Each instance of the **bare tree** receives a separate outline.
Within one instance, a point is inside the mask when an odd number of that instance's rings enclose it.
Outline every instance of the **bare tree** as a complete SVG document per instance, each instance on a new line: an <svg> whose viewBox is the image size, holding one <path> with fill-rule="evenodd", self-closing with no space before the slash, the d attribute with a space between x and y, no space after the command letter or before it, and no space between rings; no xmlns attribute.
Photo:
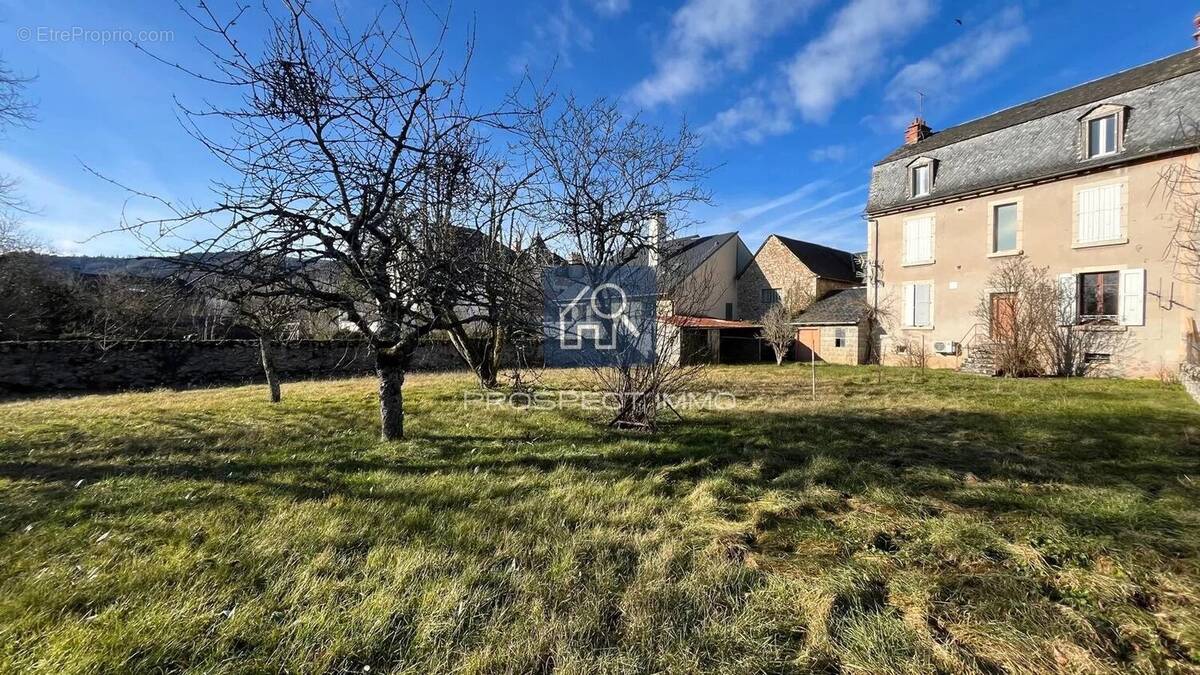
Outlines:
<svg viewBox="0 0 1200 675"><path fill-rule="evenodd" d="M446 65L446 22L432 46L423 49L409 23L405 5L392 5L359 30L340 17L326 21L300 0L282 0L281 9L262 8L266 37L262 43L234 34L248 8L220 18L205 3L188 15L201 30L214 67L205 72L175 66L204 81L228 89L238 98L236 104L182 110L190 133L239 177L236 181L218 184L215 206L190 208L159 200L175 214L170 218L130 224L162 246L182 241L182 249L208 261L205 272L243 281L265 293L302 297L312 308L335 310L361 333L374 355L379 384L381 435L386 441L403 437L403 382L419 340L450 321L441 308L469 303L473 292L469 251L460 248L462 217L478 182L481 123L497 122L499 115L472 113L464 103L465 70ZM290 263L268 272L237 264L238 256L211 256L223 252L247 252ZM185 234L202 226L212 233L196 240Z"/></svg>
<svg viewBox="0 0 1200 675"><path fill-rule="evenodd" d="M303 297L288 293L287 286L254 286L247 281L248 276L263 278L270 275L268 270L258 270L253 275L244 274L232 279L215 278L201 283L190 284L191 289L199 289L199 294L218 299L230 310L232 323L249 331L258 342L261 362L268 387L270 403L278 403L281 399L281 386L276 365L276 343L298 336L302 316L305 310ZM257 259L253 261L244 261L242 265L276 266L287 262Z"/></svg>
<svg viewBox="0 0 1200 675"><path fill-rule="evenodd" d="M1116 329L1115 322L1096 320L1082 323L1077 320L1078 301L1074 282L1067 287L1048 274L1048 267L1036 267L1022 256L1004 261L993 270L985 285L988 291L983 294L975 311L977 320L989 327L989 339L995 366L1005 376L1016 377L1049 373L1060 376L1082 376L1096 371L1111 359L1120 357L1126 345L1125 332Z"/></svg>
<svg viewBox="0 0 1200 675"><path fill-rule="evenodd" d="M1007 377L1020 377L1044 372L1045 340L1049 327L1054 325L1058 310L1057 285L1049 280L1046 268L1035 267L1023 256L1003 261L991 271L985 284L987 291L983 293L975 310L975 317L982 324L989 326L990 344L996 369Z"/></svg>
<svg viewBox="0 0 1200 675"><path fill-rule="evenodd" d="M23 126L33 121L33 107L25 96L25 88L32 80L17 74L0 61L0 130L15 126ZM0 228L6 227L3 221L9 221L13 219L11 211L24 209L24 204L17 190L17 182L15 178L5 175L0 175L0 208L4 213L0 218ZM0 238L4 236L0 229Z"/></svg>
<svg viewBox="0 0 1200 675"><path fill-rule="evenodd" d="M763 315L761 321L760 337L770 345L774 353L777 365L781 366L788 350L795 340L796 334L796 326L792 323L793 317L787 306L780 302L770 307Z"/></svg>
<svg viewBox="0 0 1200 675"><path fill-rule="evenodd" d="M1191 283L1200 283L1200 165L1194 153L1186 156L1162 169L1157 187L1171 209L1173 234L1167 253L1175 262L1177 277ZM1189 118L1184 118L1179 121L1180 133L1185 138L1195 139L1200 148L1200 124Z"/></svg>
<svg viewBox="0 0 1200 675"><path fill-rule="evenodd" d="M681 228L688 207L709 197L699 184L708 171L697 160L700 138L684 125L673 135L623 113L615 103L601 98L585 104L569 96L559 104L539 96L538 114L527 119L521 130L538 176L531 188L535 192L536 215L558 247L575 259L582 279L597 289L621 270L634 265L648 265L657 271L657 298L630 298L638 307L635 331L656 330L659 345L676 345L661 348L648 360L636 349L621 350L589 365L603 389L619 401L611 425L654 430L660 409L670 395L695 379L701 368L689 360L681 339L690 314L703 310L702 297L710 293L694 274L685 274L684 258L673 256L664 243Z"/></svg>
<svg viewBox="0 0 1200 675"><path fill-rule="evenodd" d="M452 345L475 375L481 387L491 389L497 386L503 357L517 358L513 368L521 368L520 356L532 350L541 337L541 272L546 262L544 244L529 216L532 196L529 187L538 172L526 170L514 173L507 162L497 160L492 162L483 161L476 192L470 201L468 219L470 226L459 230L460 246L469 252L469 269L462 272L474 279L468 298L455 299L455 304L442 308L444 324Z"/></svg>

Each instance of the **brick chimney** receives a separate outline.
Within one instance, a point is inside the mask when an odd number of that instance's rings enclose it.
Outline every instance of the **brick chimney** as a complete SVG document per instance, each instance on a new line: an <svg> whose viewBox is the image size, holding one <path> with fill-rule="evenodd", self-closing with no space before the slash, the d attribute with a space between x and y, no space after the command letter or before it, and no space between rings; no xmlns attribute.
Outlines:
<svg viewBox="0 0 1200 675"><path fill-rule="evenodd" d="M906 129L905 136L905 145L912 145L932 135L932 131L921 117L915 117Z"/></svg>

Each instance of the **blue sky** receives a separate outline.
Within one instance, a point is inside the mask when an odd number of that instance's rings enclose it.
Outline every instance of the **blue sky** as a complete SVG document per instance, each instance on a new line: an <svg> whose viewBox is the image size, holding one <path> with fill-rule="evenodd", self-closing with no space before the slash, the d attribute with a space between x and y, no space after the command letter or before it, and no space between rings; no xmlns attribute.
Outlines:
<svg viewBox="0 0 1200 675"><path fill-rule="evenodd" d="M684 118L705 135L704 161L715 167L708 184L716 203L696 210L697 232L740 231L753 250L769 232L855 250L865 247L864 205L871 164L901 143L904 126L917 110L917 91L925 92L924 115L935 130L1189 48L1196 3L1168 0L1150 2L883 0L532 0L507 2L458 0L449 15L458 40L474 25L477 53L470 72L475 101L498 101L525 68L544 75L553 66L555 87L586 97L605 95L659 123L672 126ZM119 3L73 0L0 0L0 55L16 72L36 76L27 93L37 106L37 121L28 128L8 130L0 140L0 172L18 177L32 212L24 217L27 228L64 253L137 254L143 249L127 235L91 236L117 226L123 212L133 217L154 214L153 207L88 173L85 164L132 187L177 199L203 202L222 168L182 131L176 117L175 99L193 103L219 94L136 51L123 37L136 36L166 59L193 64L204 63L195 46L195 29L170 2ZM352 18L370 4L359 0L338 1ZM218 13L228 4L211 0Z"/></svg>

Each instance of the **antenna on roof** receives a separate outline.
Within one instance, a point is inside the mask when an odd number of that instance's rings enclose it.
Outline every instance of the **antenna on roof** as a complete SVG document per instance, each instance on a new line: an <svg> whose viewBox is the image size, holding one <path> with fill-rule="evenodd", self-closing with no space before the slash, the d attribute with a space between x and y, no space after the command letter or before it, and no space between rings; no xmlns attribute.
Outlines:
<svg viewBox="0 0 1200 675"><path fill-rule="evenodd" d="M926 97L925 93L918 90L914 90L917 95L918 99L918 117L924 118L924 102Z"/></svg>

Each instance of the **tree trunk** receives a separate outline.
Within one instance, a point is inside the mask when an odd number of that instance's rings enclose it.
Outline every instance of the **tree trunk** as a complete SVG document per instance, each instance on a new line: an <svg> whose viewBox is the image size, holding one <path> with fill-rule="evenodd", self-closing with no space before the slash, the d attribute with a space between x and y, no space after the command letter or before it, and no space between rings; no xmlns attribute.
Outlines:
<svg viewBox="0 0 1200 675"><path fill-rule="evenodd" d="M403 439L403 397L402 390L405 374L405 367L401 360L392 354L376 351L376 368L379 379L381 438L386 441Z"/></svg>
<svg viewBox="0 0 1200 675"><path fill-rule="evenodd" d="M280 384L276 370L273 352L273 346L271 341L268 337L259 336L259 343L261 359L269 390L270 403L278 403L281 399L281 393Z"/></svg>
<svg viewBox="0 0 1200 675"><path fill-rule="evenodd" d="M773 346L773 350L775 355L777 366L782 366L783 361L786 353L786 349L777 346Z"/></svg>

